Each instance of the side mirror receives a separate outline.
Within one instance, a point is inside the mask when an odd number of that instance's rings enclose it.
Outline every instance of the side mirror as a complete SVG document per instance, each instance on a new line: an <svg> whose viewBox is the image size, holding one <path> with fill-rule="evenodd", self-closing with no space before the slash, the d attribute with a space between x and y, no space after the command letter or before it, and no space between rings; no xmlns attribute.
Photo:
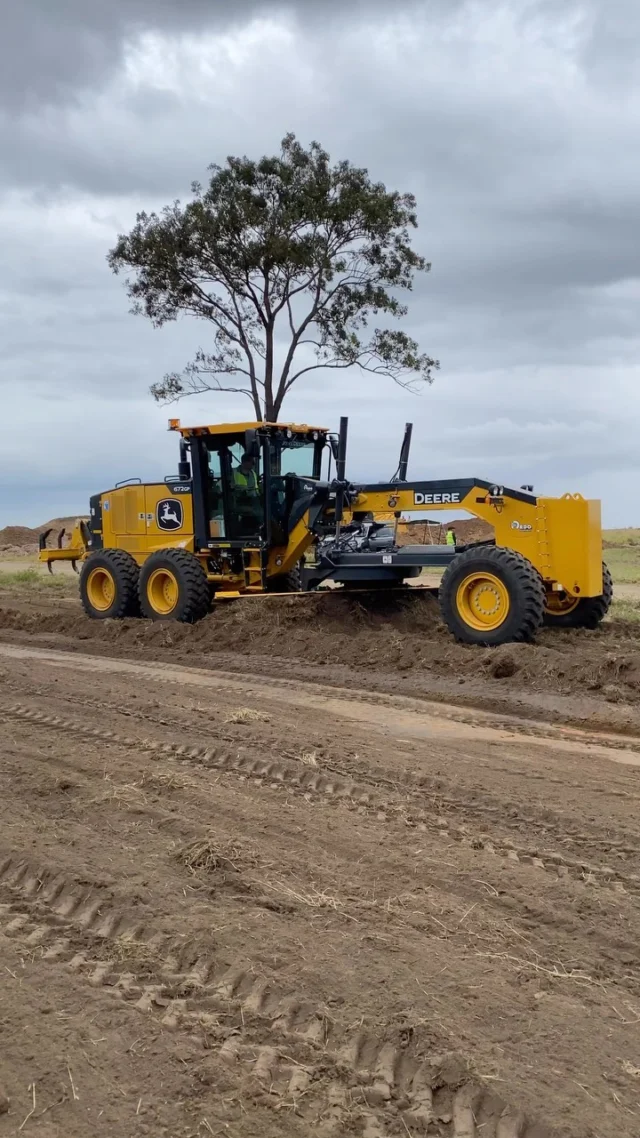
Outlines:
<svg viewBox="0 0 640 1138"><path fill-rule="evenodd" d="M337 462L339 450L339 442L338 438L334 436L330 436L329 440L334 461Z"/></svg>
<svg viewBox="0 0 640 1138"><path fill-rule="evenodd" d="M247 429L245 432L245 442L244 446L245 452L253 458L258 459L261 454L261 449L257 429Z"/></svg>

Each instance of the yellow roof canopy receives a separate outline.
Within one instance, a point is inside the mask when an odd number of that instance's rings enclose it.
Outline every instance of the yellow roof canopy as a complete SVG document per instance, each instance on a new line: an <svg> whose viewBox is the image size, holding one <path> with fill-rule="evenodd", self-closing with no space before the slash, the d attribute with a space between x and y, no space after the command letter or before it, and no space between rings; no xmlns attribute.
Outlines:
<svg viewBox="0 0 640 1138"><path fill-rule="evenodd" d="M314 431L324 434L328 433L328 428L303 424L252 422L190 426L182 426L179 419L169 419L169 430L178 431L184 436L207 434L211 435L224 434L238 435L252 429L290 430L295 434L304 434Z"/></svg>

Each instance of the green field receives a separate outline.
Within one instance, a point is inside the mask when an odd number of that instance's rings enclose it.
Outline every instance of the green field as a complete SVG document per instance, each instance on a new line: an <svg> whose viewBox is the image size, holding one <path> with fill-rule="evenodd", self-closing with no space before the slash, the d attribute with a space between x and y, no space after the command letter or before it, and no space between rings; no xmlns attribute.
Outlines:
<svg viewBox="0 0 640 1138"><path fill-rule="evenodd" d="M633 584L640 584L640 529L630 529L606 530L603 535L605 545L604 558L610 568L615 582Z"/></svg>
<svg viewBox="0 0 640 1138"><path fill-rule="evenodd" d="M28 564L24 569L17 570L12 568L4 569L0 560L0 588L21 588L34 590L51 589L61 591L68 590L75 582L66 574L55 576L41 570L39 565ZM25 562L31 562L32 558L25 558Z"/></svg>

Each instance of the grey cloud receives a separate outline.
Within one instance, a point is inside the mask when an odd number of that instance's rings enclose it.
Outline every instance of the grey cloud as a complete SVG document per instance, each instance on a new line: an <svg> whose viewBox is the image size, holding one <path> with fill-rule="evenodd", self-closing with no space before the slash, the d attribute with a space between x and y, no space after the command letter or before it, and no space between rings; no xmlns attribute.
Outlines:
<svg viewBox="0 0 640 1138"><path fill-rule="evenodd" d="M325 22L329 16L341 17L387 8L386 0L323 0L318 4L305 0L105 0L22 0L11 5L3 17L3 35L0 41L0 88L5 105L18 110L43 104L72 102L79 91L99 87L116 68L121 57L124 43L145 32L196 33L208 28L238 26L253 18L281 13L293 13L309 22Z"/></svg>
<svg viewBox="0 0 640 1138"><path fill-rule="evenodd" d="M390 385L334 375L293 392L286 415L334 423L342 410L352 415L351 469L354 476L374 477L392 472L404 420L415 419L413 472L482 475L517 484L529 480L548 491L607 489L610 522L640 522L628 472L637 469L639 253L637 187L640 165L634 145L640 106L631 66L637 46L628 44L613 75L618 18L635 19L636 0L591 0L562 7L554 0L417 5L403 41L383 26L392 11L380 2L281 5L300 19L279 58L277 40L248 62L229 59L219 84L180 45L179 34L225 25L220 3L147 4L83 5L80 20L70 2L55 8L57 29L46 31L55 7L29 0L16 13L29 13L31 37L8 115L0 126L5 213L0 215L3 273L0 282L0 333L8 420L29 425L39 416L29 481L22 486L21 521L79 509L90 492L121 476L165 473L167 410L155 408L147 386L167 370L178 369L207 338L207 327L187 320L157 331L130 315L121 282L110 275L103 258L118 231L128 228L137 208L154 208L187 193L190 181L228 153L269 153L290 127L305 141L316 136L338 157L348 156L394 187L415 189L419 205L418 245L433 262L433 272L417 283L406 327L444 364L435 386L416 400ZM142 30L169 32L176 60L175 90L157 89L152 70L127 85L119 68L124 48ZM222 420L239 412L234 401L212 397L173 408L185 421ZM0 438L0 481L11 477L12 435ZM234 20L278 8L246 1L233 4ZM78 441L61 456L58 431ZM327 14L342 21L339 35L325 28Z"/></svg>

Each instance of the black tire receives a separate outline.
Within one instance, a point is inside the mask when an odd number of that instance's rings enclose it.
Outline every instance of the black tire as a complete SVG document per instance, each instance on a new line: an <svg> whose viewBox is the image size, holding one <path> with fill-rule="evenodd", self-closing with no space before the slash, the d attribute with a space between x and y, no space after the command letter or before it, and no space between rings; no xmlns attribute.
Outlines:
<svg viewBox="0 0 640 1138"><path fill-rule="evenodd" d="M510 549L494 546L486 546L481 548L472 548L456 555L444 573L439 590L439 603L443 620L457 640L464 643L491 646L512 642L531 641L543 623L545 593L541 578L531 563L520 554ZM475 572L480 576L487 574L501 582L508 598L508 609L501 623L493 627L475 627L458 607L459 588L466 579L472 577Z"/></svg>
<svg viewBox="0 0 640 1138"><path fill-rule="evenodd" d="M203 618L210 610L211 591L203 567L195 555L183 549L166 549L149 555L140 572L138 589L142 615L154 621L173 620L185 623L193 623ZM174 598L174 604L167 598L162 585L163 580ZM157 602L160 595L165 595L164 607Z"/></svg>
<svg viewBox="0 0 640 1138"><path fill-rule="evenodd" d="M605 563L603 563L603 592L600 596L580 599L573 609L565 613L556 613L545 610L544 617L545 625L552 628L562 628L567 629L584 628L593 630L602 622L610 607L613 597L613 583L610 571Z"/></svg>
<svg viewBox="0 0 640 1138"><path fill-rule="evenodd" d="M274 593L293 593L302 591L302 580L300 566L295 566L289 572L271 577L267 579L267 592Z"/></svg>
<svg viewBox="0 0 640 1138"><path fill-rule="evenodd" d="M83 564L79 582L81 602L86 614L93 619L122 619L126 617L139 616L138 585L139 567L130 553L119 549L109 549L92 553ZM99 586L101 580L103 584L104 607L98 604ZM109 604L109 592L112 588L114 600Z"/></svg>

